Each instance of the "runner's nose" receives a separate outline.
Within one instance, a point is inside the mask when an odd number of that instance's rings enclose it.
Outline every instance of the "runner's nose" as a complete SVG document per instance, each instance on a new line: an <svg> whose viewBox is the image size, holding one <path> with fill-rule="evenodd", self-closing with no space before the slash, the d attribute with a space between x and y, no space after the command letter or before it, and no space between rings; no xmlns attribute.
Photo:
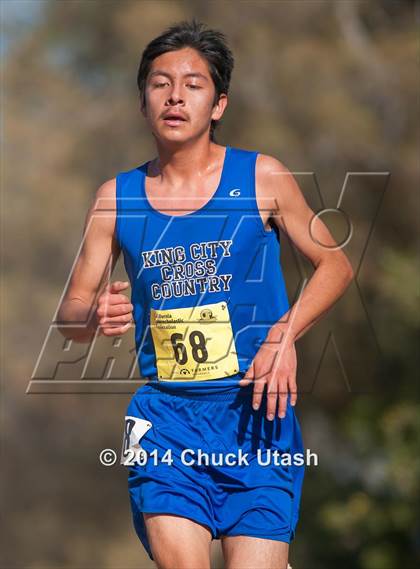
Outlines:
<svg viewBox="0 0 420 569"><path fill-rule="evenodd" d="M167 102L169 105L182 104L184 103L179 87L175 86L174 86L170 94Z"/></svg>

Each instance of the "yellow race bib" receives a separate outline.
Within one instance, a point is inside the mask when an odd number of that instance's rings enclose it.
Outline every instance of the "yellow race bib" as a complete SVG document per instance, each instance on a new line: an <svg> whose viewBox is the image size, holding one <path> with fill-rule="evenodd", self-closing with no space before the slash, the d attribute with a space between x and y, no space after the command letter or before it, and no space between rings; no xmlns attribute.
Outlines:
<svg viewBox="0 0 420 569"><path fill-rule="evenodd" d="M198 381L218 379L236 374L239 370L239 366L228 307L225 301L202 306L159 310L151 309L151 329L156 355L157 368L159 380L179 380L183 381L194 380Z"/></svg>

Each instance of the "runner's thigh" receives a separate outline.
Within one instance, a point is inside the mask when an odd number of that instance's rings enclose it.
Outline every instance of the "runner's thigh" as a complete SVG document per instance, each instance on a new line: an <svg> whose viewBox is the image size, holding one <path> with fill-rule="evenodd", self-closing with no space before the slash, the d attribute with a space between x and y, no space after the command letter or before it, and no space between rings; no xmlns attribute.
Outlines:
<svg viewBox="0 0 420 569"><path fill-rule="evenodd" d="M143 513L145 524L154 559L160 569L210 569L210 549L212 534L206 526L184 517L164 514Z"/></svg>
<svg viewBox="0 0 420 569"><path fill-rule="evenodd" d="M222 546L225 562L225 569L254 569L257 567L260 569L286 569L288 565L288 558L289 544L281 541L238 535L240 536L228 536L222 537Z"/></svg>

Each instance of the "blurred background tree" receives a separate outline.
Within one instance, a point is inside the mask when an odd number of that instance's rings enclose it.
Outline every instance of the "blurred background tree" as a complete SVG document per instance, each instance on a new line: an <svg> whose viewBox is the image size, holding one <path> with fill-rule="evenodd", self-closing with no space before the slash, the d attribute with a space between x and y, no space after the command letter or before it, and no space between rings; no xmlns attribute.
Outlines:
<svg viewBox="0 0 420 569"><path fill-rule="evenodd" d="M119 568L152 567L132 530L125 473L123 468L105 469L97 460L101 448L121 446L122 421L130 395L25 395L26 388L79 247L86 211L99 185L119 172L135 167L154 155L153 141L138 111L136 71L145 44L173 22L194 17L226 33L236 58L228 110L216 138L221 143L259 151L278 157L294 174L313 209L335 206L347 173L371 173L351 177L343 205L355 229L346 250L357 271L357 281L325 320L298 342L300 395L297 410L306 446L319 454L319 466L307 468L297 535L290 552L293 569L410 569L420 565L419 485L418 312L419 50L419 4L411 1L373 0L368 2L319 0L253 1L22 1L2 0L2 66L3 316L2 394L3 492L2 568L87 567ZM295 298L303 275L310 276L310 269L282 235L282 256L290 299ZM328 222L336 235L343 231L342 220L332 217ZM220 548L214 543L214 566L220 566ZM120 262L117 274L124 276Z"/></svg>

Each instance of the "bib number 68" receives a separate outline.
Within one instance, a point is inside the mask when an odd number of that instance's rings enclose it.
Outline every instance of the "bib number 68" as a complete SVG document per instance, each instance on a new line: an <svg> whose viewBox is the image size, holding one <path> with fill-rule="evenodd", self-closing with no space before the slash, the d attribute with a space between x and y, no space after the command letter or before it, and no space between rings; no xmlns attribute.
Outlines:
<svg viewBox="0 0 420 569"><path fill-rule="evenodd" d="M206 348L205 336L201 331L195 330L189 334L188 339L191 349L193 359L198 363L202 363L208 360L208 352ZM188 361L188 357L186 347L181 341L183 337L183 335L179 333L173 333L170 338L174 353L174 357L179 365L183 365Z"/></svg>

